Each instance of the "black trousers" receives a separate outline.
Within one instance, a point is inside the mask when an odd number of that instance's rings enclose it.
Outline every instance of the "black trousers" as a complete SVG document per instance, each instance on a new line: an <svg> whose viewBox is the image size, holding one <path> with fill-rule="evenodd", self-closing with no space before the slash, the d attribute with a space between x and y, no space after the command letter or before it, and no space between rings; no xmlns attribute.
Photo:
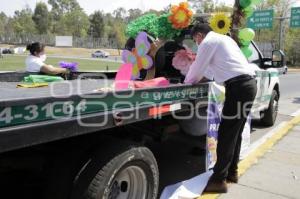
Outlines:
<svg viewBox="0 0 300 199"><path fill-rule="evenodd" d="M230 173L237 172L240 153L242 137L242 133L249 114L251 110L257 91L256 79L247 77L227 84L225 86L225 100L222 115L221 121L218 132L217 155L217 161L214 167L214 173L211 178L215 180L225 180L229 172Z"/></svg>

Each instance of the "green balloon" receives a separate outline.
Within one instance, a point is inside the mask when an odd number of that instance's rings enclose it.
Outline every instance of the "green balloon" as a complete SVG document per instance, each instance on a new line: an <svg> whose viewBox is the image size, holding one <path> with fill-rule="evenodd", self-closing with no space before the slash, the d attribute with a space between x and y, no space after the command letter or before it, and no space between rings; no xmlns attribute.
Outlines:
<svg viewBox="0 0 300 199"><path fill-rule="evenodd" d="M261 3L261 0L252 0L253 5L254 4L258 4Z"/></svg>
<svg viewBox="0 0 300 199"><path fill-rule="evenodd" d="M249 6L244 9L243 8L243 12L245 13L246 18L248 18L252 16L254 12L255 8L252 4L251 6Z"/></svg>
<svg viewBox="0 0 300 199"><path fill-rule="evenodd" d="M245 8L251 5L253 0L239 0L239 3L242 8Z"/></svg>
<svg viewBox="0 0 300 199"><path fill-rule="evenodd" d="M241 50L245 56L247 58L251 57L252 53L253 53L251 49L248 47L242 47Z"/></svg>
<svg viewBox="0 0 300 199"><path fill-rule="evenodd" d="M241 29L239 32L238 36L240 40L245 42L249 41L248 42L253 40L255 36L255 33L253 29L249 28L243 28L245 29Z"/></svg>
<svg viewBox="0 0 300 199"><path fill-rule="evenodd" d="M249 41L242 41L244 40L240 41L241 45L244 47L249 47L249 46L251 42Z"/></svg>

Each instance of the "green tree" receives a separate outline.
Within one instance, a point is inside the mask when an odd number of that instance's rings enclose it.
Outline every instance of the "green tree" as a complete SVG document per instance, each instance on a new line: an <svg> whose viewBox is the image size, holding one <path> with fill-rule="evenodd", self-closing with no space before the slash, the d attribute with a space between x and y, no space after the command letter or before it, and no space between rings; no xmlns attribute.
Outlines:
<svg viewBox="0 0 300 199"><path fill-rule="evenodd" d="M89 21L90 19L89 35L93 36L94 37L100 38L104 36L104 25L105 27L104 20L104 14L100 11L93 12L95 13L91 15Z"/></svg>
<svg viewBox="0 0 300 199"><path fill-rule="evenodd" d="M207 13L209 14L215 12L232 12L233 10L233 8L223 3L219 3L215 1L207 0L188 0L189 3L193 9L196 13L197 14L202 14Z"/></svg>
<svg viewBox="0 0 300 199"><path fill-rule="evenodd" d="M48 33L49 25L50 25L49 18L50 20L48 9L46 4L42 2L40 2L36 4L36 7L32 18L35 23L36 27L37 30L39 34L46 34Z"/></svg>
<svg viewBox="0 0 300 199"><path fill-rule="evenodd" d="M48 4L51 5L52 9L51 12L53 13L53 17L56 19L60 19L63 15L67 13L81 8L77 0L48 0Z"/></svg>
<svg viewBox="0 0 300 199"><path fill-rule="evenodd" d="M104 37L107 38L111 38L112 27L114 23L114 18L111 13L106 13L104 19Z"/></svg>
<svg viewBox="0 0 300 199"><path fill-rule="evenodd" d="M82 9L77 1L78 0L48 0L48 4L51 5L52 8L50 13L50 17L52 22L51 27L52 25L52 32L58 34L58 33L62 34L63 30L67 28L62 25L63 21L65 21L64 16L68 13L78 9Z"/></svg>
<svg viewBox="0 0 300 199"><path fill-rule="evenodd" d="M70 35L78 37L83 37L87 36L88 29L90 25L88 16L80 9L77 9L66 14L60 19L57 25L57 33L63 35Z"/></svg>
<svg viewBox="0 0 300 199"><path fill-rule="evenodd" d="M110 39L115 40L119 49L124 47L127 39L125 35L126 25L126 24L120 21L118 21L112 26L111 31L108 36L109 38Z"/></svg>
<svg viewBox="0 0 300 199"><path fill-rule="evenodd" d="M295 65L298 64L299 66L300 62L300 29L298 28L290 28L287 33L286 35L285 42L286 43L285 47L286 53L289 59L289 64Z"/></svg>
<svg viewBox="0 0 300 199"><path fill-rule="evenodd" d="M129 9L128 11L129 15L127 19L127 22L130 22L136 19L141 16L142 16L143 13L142 10L141 10L137 8L138 9Z"/></svg>
<svg viewBox="0 0 300 199"><path fill-rule="evenodd" d="M284 43L283 41L284 47L284 51L287 55L288 56L288 60L294 60L292 62L296 63L297 61L300 62L300 57L298 56L297 60L294 59L296 59L294 55L297 50L300 50L295 44L297 40L297 36L300 39L298 36L300 32L298 32L289 27L289 21L287 20L283 23L284 37ZM290 10L292 6L296 1L297 0L263 0L262 3L257 6L257 9L263 10L266 9L274 9L274 17L289 17L290 13ZM272 43L275 48L279 50L279 46L280 24L278 19L275 19L273 24L273 28L269 30L268 29L264 30L257 30L256 32L256 36L255 40L259 42L261 42Z"/></svg>
<svg viewBox="0 0 300 199"><path fill-rule="evenodd" d="M144 13L145 15L148 14L155 14L159 16L160 15L164 13L164 11L160 11L152 9L149 10Z"/></svg>
<svg viewBox="0 0 300 199"><path fill-rule="evenodd" d="M8 18L4 12L1 12L0 15L0 34L3 34L5 31L5 27L7 23L8 19Z"/></svg>
<svg viewBox="0 0 300 199"><path fill-rule="evenodd" d="M229 6L223 3L219 4L215 4L214 11L215 12L225 12L232 13L233 11L233 7L231 6Z"/></svg>
<svg viewBox="0 0 300 199"><path fill-rule="evenodd" d="M19 33L17 34L24 33L36 33L35 24L33 20L32 19L32 10L28 7L20 11L15 11L14 16L12 21L12 25L15 33Z"/></svg>
<svg viewBox="0 0 300 199"><path fill-rule="evenodd" d="M200 0L188 0L188 2L191 7L196 13L197 14L202 13L201 2Z"/></svg>
<svg viewBox="0 0 300 199"><path fill-rule="evenodd" d="M205 13L211 13L215 12L215 3L212 1L208 0L204 0L202 1L203 11Z"/></svg>
<svg viewBox="0 0 300 199"><path fill-rule="evenodd" d="M80 6L77 0L48 0L48 2L51 6L52 8L51 13L51 17L53 21L52 26L53 27L52 32L56 34L66 35L70 35L79 37L83 37L87 36L87 33L90 25L88 16L86 14Z"/></svg>
<svg viewBox="0 0 300 199"><path fill-rule="evenodd" d="M123 9L125 8L119 7L121 8L117 8L117 9L113 11L113 16L118 20L125 20L125 17L127 13L127 10Z"/></svg>

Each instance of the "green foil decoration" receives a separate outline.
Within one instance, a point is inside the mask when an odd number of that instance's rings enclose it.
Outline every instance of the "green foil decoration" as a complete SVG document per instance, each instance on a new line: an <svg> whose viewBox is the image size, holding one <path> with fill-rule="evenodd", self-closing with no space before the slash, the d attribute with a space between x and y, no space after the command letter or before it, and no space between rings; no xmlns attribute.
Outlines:
<svg viewBox="0 0 300 199"><path fill-rule="evenodd" d="M149 14L142 16L135 20L129 23L126 30L126 35L127 37L136 38L139 32L144 31L145 31L153 36L157 38L166 39L173 39L180 35L181 34L181 30L177 30L173 28L168 18L170 14L166 13L159 16L158 16L154 14Z"/></svg>
<svg viewBox="0 0 300 199"><path fill-rule="evenodd" d="M158 32L158 36L159 38L168 39L173 39L181 34L181 30L174 29L168 18L170 15L169 13L161 15L158 19L157 26Z"/></svg>
<svg viewBox="0 0 300 199"><path fill-rule="evenodd" d="M157 28L157 24L158 16L155 14L149 14L142 16L133 21L128 24L126 31L126 36L129 37L136 38L139 32L144 31L145 31L152 35L156 37L158 36Z"/></svg>

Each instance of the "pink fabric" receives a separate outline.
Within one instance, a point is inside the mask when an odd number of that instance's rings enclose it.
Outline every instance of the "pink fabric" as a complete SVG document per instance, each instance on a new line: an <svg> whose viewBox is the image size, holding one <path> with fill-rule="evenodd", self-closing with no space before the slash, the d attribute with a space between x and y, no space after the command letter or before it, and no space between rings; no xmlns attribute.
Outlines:
<svg viewBox="0 0 300 199"><path fill-rule="evenodd" d="M191 50L187 48L186 50L183 49L176 52L174 57L172 61L172 65L173 65L175 69L180 70L180 72L184 75L186 75L188 71L190 66L194 61L196 57L196 54L191 51Z"/></svg>
<svg viewBox="0 0 300 199"><path fill-rule="evenodd" d="M115 82L115 89L117 90L121 90L128 89L132 74L132 70L133 66L131 63L125 63L127 64L122 64L118 71L116 75Z"/></svg>
<svg viewBox="0 0 300 199"><path fill-rule="evenodd" d="M133 81L132 84L133 82L133 87L136 88L147 88L160 87L169 86L170 84L170 83L167 79L163 77L158 77L160 78L150 79L152 80L140 81Z"/></svg>

